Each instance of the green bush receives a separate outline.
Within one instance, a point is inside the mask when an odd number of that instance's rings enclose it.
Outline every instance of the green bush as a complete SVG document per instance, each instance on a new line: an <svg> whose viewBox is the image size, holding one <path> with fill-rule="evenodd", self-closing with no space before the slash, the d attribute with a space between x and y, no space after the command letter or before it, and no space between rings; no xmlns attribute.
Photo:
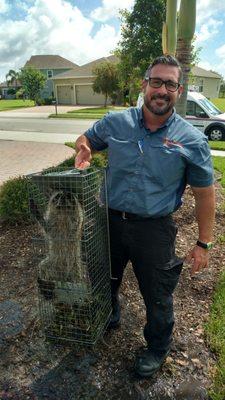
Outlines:
<svg viewBox="0 0 225 400"><path fill-rule="evenodd" d="M28 189L28 180L24 177L20 177L7 180L1 187L0 192L0 217L5 221L12 223L18 223L27 222L30 218L29 210Z"/></svg>
<svg viewBox="0 0 225 400"><path fill-rule="evenodd" d="M52 105L52 102L56 100L55 99L54 97L47 97L49 98L44 98L43 101L44 101L44 105Z"/></svg>
<svg viewBox="0 0 225 400"><path fill-rule="evenodd" d="M14 88L10 88L7 90L7 94L10 95L15 95L16 94L16 90Z"/></svg>
<svg viewBox="0 0 225 400"><path fill-rule="evenodd" d="M17 90L16 95L16 99L23 99L24 97L24 89L23 88L19 88L21 89Z"/></svg>
<svg viewBox="0 0 225 400"><path fill-rule="evenodd" d="M31 221L30 213L29 208L29 197L28 190L29 180L24 177L20 177L7 180L1 187L0 192L0 217L5 221L9 223L15 223L19 224ZM107 165L107 153L105 152L94 154L91 165L92 167L103 168ZM72 158L67 159L55 167L46 169L45 171L52 170L60 168L70 168L74 166L74 157L70 157Z"/></svg>

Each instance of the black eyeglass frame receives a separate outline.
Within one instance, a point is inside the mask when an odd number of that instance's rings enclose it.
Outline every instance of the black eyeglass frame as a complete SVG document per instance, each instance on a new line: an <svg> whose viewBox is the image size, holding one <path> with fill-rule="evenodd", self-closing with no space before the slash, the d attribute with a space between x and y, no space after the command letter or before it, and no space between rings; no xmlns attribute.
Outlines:
<svg viewBox="0 0 225 400"><path fill-rule="evenodd" d="M151 86L153 88L158 88L162 87L163 83L164 84L167 90L171 92L176 92L179 88L182 85L178 82L174 82L170 80L165 81L160 78L154 78L146 77L145 80L148 81L149 86ZM154 80L152 79L156 80L161 81L161 84L158 86L152 86L151 84L151 80ZM170 83L172 83L176 85L176 88L173 90L170 89L166 86Z"/></svg>

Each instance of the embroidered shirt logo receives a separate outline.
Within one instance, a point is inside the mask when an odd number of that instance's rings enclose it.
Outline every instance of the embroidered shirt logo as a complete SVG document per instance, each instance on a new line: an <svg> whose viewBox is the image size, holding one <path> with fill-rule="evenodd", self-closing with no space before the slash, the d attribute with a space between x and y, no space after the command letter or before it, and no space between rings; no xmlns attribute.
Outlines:
<svg viewBox="0 0 225 400"><path fill-rule="evenodd" d="M171 140L165 137L163 140L164 147L165 146L169 148L174 147L184 148L183 147L183 145L181 143L174 140Z"/></svg>

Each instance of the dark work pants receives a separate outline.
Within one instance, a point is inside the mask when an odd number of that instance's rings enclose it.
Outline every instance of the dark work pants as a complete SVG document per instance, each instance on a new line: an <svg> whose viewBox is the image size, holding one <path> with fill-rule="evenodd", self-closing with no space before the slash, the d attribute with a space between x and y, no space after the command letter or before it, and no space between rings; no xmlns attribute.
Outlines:
<svg viewBox="0 0 225 400"><path fill-rule="evenodd" d="M174 323L173 306L173 292L177 284L182 267L182 261L175 256L175 241L177 230L171 215L155 219L147 218L123 219L122 216L113 214L109 210L109 222L112 277L111 285L112 291L112 298L118 295L119 288L122 280L124 270L129 260L132 262L134 272L138 281L139 287L146 306L146 312L147 322L144 329L144 335L148 345L155 352L164 352L169 349L172 337L172 332Z"/></svg>

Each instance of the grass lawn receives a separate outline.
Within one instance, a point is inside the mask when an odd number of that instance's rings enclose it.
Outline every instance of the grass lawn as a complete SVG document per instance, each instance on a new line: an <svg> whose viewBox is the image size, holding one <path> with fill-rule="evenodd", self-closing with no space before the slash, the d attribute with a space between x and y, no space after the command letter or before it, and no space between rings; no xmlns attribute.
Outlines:
<svg viewBox="0 0 225 400"><path fill-rule="evenodd" d="M209 141L209 145L211 149L216 150L221 150L225 151L225 141Z"/></svg>
<svg viewBox="0 0 225 400"><path fill-rule="evenodd" d="M223 112L225 112L225 98L213 98L212 100L211 98L212 103L214 103L216 107L217 107Z"/></svg>
<svg viewBox="0 0 225 400"><path fill-rule="evenodd" d="M14 99L16 100L0 100L0 111L4 111L14 109L27 107L31 107L34 106L34 102L29 100L20 100Z"/></svg>
<svg viewBox="0 0 225 400"><path fill-rule="evenodd" d="M214 383L213 387L210 393L212 400L224 400L225 390L225 271L223 271L214 294L214 300L211 309L210 317L205 329L209 340L211 349L217 353L218 359L217 371L215 376ZM221 185L225 188L225 158L221 157L213 157L213 162L214 168L222 173ZM225 231L223 237L219 238L221 245L225 245Z"/></svg>
<svg viewBox="0 0 225 400"><path fill-rule="evenodd" d="M206 326L206 332L208 336L210 341L210 345L211 349L217 353L218 359L217 372L214 381L214 385L210 393L212 400L224 400L225 390L225 271L223 271L219 282L215 291L213 304L211 308L210 320Z"/></svg>
<svg viewBox="0 0 225 400"><path fill-rule="evenodd" d="M225 157L215 156L212 157L213 161L213 164L215 169L222 173L221 183L224 188L225 188Z"/></svg>
<svg viewBox="0 0 225 400"><path fill-rule="evenodd" d="M127 108L125 107L110 106L105 108L104 107L88 108L70 111L65 114L57 114L59 115L52 114L48 117L53 118L68 118L87 119L101 119L107 112L112 111L119 111L124 110Z"/></svg>

